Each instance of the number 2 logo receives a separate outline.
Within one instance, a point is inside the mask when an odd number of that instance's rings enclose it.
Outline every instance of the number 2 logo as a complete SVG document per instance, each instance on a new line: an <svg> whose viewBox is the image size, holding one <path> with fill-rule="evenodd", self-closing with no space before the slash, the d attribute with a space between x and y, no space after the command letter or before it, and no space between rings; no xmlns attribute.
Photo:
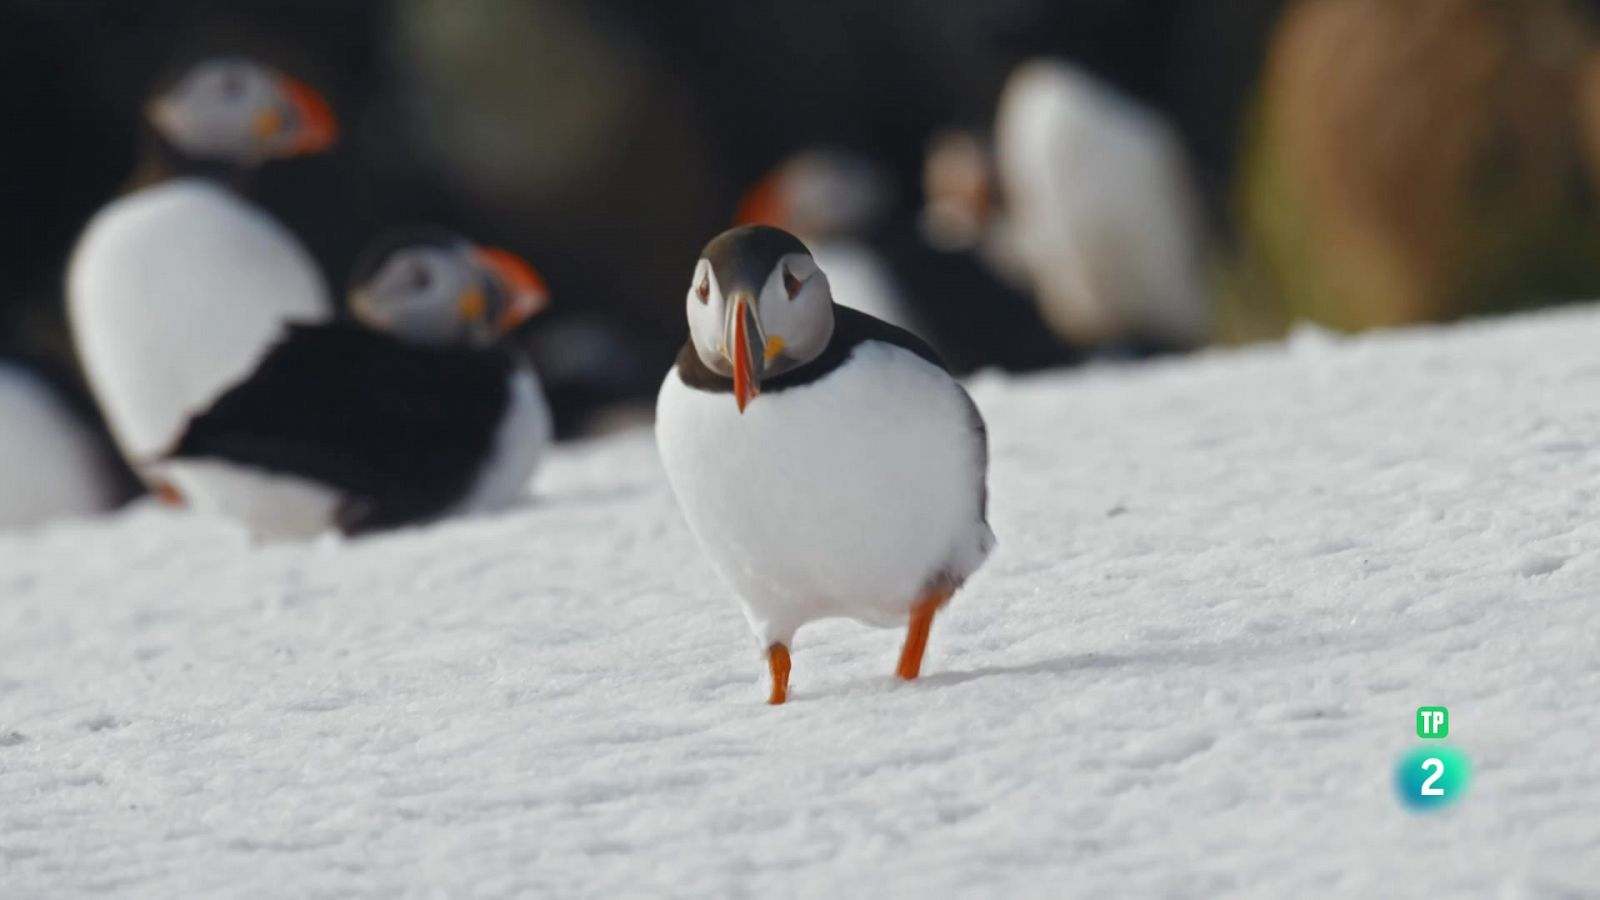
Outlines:
<svg viewBox="0 0 1600 900"><path fill-rule="evenodd" d="M1398 798L1403 805L1415 811L1433 811L1442 809L1461 800L1468 790L1472 772L1471 764L1464 754L1452 746L1434 745L1416 747L1402 755L1394 770L1394 784Z"/></svg>
<svg viewBox="0 0 1600 900"><path fill-rule="evenodd" d="M1420 796L1443 796L1445 793L1444 789L1433 786L1444 774L1445 768L1442 760L1436 757L1429 757L1420 765L1423 770L1433 773L1421 783Z"/></svg>

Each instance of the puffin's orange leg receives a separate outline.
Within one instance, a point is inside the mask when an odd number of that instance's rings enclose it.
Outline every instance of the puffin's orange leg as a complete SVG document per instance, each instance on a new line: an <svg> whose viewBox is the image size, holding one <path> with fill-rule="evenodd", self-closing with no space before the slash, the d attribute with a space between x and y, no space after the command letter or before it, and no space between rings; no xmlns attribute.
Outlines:
<svg viewBox="0 0 1600 900"><path fill-rule="evenodd" d="M919 676L921 664L924 655L935 613L950 599L948 594L933 591L912 607L907 635L897 669L898 678L912 680Z"/></svg>
<svg viewBox="0 0 1600 900"><path fill-rule="evenodd" d="M786 702L791 663L789 651L782 643L773 643L768 650L768 659L771 676L771 691L769 705L780 705Z"/></svg>

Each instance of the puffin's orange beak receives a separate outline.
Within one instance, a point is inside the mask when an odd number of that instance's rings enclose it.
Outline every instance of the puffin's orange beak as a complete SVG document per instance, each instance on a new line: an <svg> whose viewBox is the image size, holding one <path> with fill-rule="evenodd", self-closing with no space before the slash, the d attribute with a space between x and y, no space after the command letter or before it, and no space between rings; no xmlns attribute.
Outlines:
<svg viewBox="0 0 1600 900"><path fill-rule="evenodd" d="M518 256L500 248L480 247L473 252L476 262L503 284L509 298L505 308L494 325L497 332L504 335L547 307L548 293L545 283L532 266Z"/></svg>
<svg viewBox="0 0 1600 900"><path fill-rule="evenodd" d="M320 94L303 81L280 74L277 79L279 89L287 101L294 114L294 132L286 152L292 155L303 155L319 153L327 150L334 145L338 137L338 125L330 107Z"/></svg>
<svg viewBox="0 0 1600 900"><path fill-rule="evenodd" d="M765 344L752 302L747 293L734 294L732 313L732 360L734 372L734 388L735 398L741 413L760 392L760 383L766 360Z"/></svg>

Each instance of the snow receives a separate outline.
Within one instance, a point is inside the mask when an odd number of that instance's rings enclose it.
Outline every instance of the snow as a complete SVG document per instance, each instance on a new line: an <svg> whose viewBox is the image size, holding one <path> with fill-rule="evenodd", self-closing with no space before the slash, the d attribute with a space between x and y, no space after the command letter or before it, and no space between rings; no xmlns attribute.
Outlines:
<svg viewBox="0 0 1600 900"><path fill-rule="evenodd" d="M1600 632L1595 605L1600 589L1600 309L1345 340L1307 332L1280 346L971 386L990 423L995 555L937 622L920 683L891 679L901 634L830 621L800 632L789 706L765 707L764 669L737 607L693 545L666 488L648 431L560 450L540 477L537 503L507 514L353 543L254 546L229 524L152 508L0 538L0 896L639 895L1584 896L1600 888ZM1449 707L1452 743L1476 765L1471 793L1438 815L1408 813L1392 794L1392 765L1417 742L1412 714L1422 704Z"/></svg>

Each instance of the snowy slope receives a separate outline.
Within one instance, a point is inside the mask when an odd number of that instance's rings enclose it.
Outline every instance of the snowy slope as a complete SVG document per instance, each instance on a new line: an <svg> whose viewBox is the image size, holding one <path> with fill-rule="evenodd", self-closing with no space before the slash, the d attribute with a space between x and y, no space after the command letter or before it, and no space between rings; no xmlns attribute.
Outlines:
<svg viewBox="0 0 1600 900"><path fill-rule="evenodd" d="M991 425L996 555L936 625L923 681L905 686L890 679L901 635L831 622L800 634L790 706L768 708L758 650L677 517L646 432L563 451L543 474L537 504L509 515L349 544L252 547L229 525L152 509L0 540L0 896L624 895L897 896L1596 896L1600 887L1600 310L1580 310L1510 321L1339 341L1312 334L1278 347L973 387ZM1391 766L1414 743L1414 708L1448 705L1453 743L1477 763L1472 793L1435 817L1403 812L1391 791Z"/></svg>

